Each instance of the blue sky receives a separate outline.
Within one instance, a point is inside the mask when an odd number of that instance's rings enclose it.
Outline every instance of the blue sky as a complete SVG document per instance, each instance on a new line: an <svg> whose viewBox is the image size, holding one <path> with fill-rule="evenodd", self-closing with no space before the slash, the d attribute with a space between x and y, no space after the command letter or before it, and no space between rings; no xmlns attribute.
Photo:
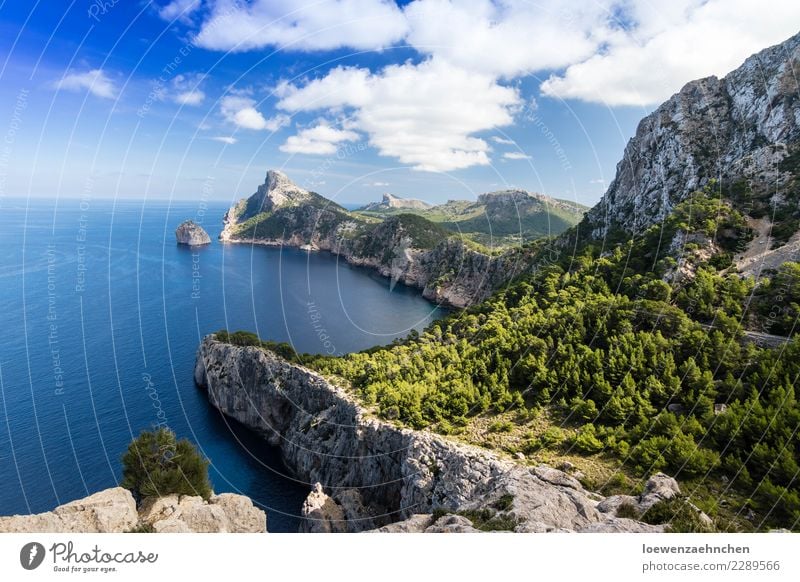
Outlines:
<svg viewBox="0 0 800 582"><path fill-rule="evenodd" d="M711 74L724 75L755 51L781 41L800 30L800 2L775 0L768 11L752 0L679 0L666 7L638 0L546 1L504 0L419 0L397 3L386 0L167 0L153 1L74 0L56 12L52 3L0 2L0 170L0 197L36 196L200 199L230 200L253 193L268 168L281 168L299 184L344 203L370 202L386 192L438 202L508 187L520 187L591 205L602 195L640 118L690 80Z"/></svg>

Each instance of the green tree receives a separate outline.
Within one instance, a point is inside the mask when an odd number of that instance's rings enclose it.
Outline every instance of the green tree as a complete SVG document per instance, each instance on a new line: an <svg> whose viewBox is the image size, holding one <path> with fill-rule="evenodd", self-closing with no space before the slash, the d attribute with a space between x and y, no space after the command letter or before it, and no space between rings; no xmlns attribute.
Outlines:
<svg viewBox="0 0 800 582"><path fill-rule="evenodd" d="M122 457L123 475L121 486L130 490L137 499L153 496L163 496L172 494L185 495L198 495L208 500L212 492L208 474L208 461L200 454L192 443L185 439L178 440L174 432L169 429L161 427L153 431L144 431L130 443L126 452Z"/></svg>

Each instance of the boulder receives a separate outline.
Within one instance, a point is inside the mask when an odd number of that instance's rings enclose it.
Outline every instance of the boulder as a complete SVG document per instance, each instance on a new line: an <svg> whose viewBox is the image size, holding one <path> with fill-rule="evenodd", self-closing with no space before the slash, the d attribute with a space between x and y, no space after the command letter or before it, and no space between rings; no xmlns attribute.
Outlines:
<svg viewBox="0 0 800 582"><path fill-rule="evenodd" d="M133 528L138 522L135 500L127 489L117 487L102 491L81 499L59 506L52 511L33 515L0 517L0 532L53 533L108 533L123 532Z"/></svg>
<svg viewBox="0 0 800 582"><path fill-rule="evenodd" d="M180 224L175 231L176 239L178 244L193 246L198 246L210 244L211 240L206 231L198 224L191 220L187 220Z"/></svg>
<svg viewBox="0 0 800 582"><path fill-rule="evenodd" d="M300 513L304 517L301 527L301 531L309 533L336 533L348 531L344 509L325 493L321 484L316 482L313 489L304 502Z"/></svg>

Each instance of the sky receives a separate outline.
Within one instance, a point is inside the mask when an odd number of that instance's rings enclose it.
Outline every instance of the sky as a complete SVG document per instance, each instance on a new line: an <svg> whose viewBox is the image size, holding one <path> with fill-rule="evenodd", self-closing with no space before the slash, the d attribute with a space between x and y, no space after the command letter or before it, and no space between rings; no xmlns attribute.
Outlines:
<svg viewBox="0 0 800 582"><path fill-rule="evenodd" d="M437 203L501 189L521 188L592 206L602 196L640 119L691 80L710 75L723 76L756 51L778 43L800 31L800 3L795 0L759 0L676 0L670 3L635 0L418 0L398 2L387 0L78 0L17 2L0 0L0 197L76 197L193 200L233 200L253 193L269 168L281 169L298 184L344 204L367 203L387 192Z"/></svg>

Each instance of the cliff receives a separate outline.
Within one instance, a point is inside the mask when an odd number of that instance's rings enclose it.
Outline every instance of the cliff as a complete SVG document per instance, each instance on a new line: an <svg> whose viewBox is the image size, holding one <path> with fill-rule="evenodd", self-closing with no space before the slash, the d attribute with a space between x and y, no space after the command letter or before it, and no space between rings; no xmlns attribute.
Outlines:
<svg viewBox="0 0 800 582"><path fill-rule="evenodd" d="M122 533L133 530L163 533L257 533L266 531L266 513L254 506L251 500L245 496L227 493L212 496L207 503L200 497L171 495L158 498L146 498L138 508L129 490L119 487L115 487L60 506L49 512L38 514L0 517L0 532L23 533Z"/></svg>
<svg viewBox="0 0 800 582"><path fill-rule="evenodd" d="M382 196L381 201L368 204L363 207L358 209L358 211L369 212L380 212L397 209L402 209L425 210L431 208L432 205L421 200L415 199L409 199L398 197L387 193Z"/></svg>
<svg viewBox="0 0 800 582"><path fill-rule="evenodd" d="M180 224L175 231L176 239L177 243L190 246L198 246L210 244L211 240L208 234L202 227L191 220L187 220Z"/></svg>
<svg viewBox="0 0 800 582"><path fill-rule="evenodd" d="M249 198L241 201L226 213L221 240L225 242L297 247L309 250L325 250L339 255L349 263L374 269L391 280L421 289L424 297L443 304L462 307L481 301L528 267L528 253L520 249L513 249L497 256L490 255L438 224L414 214L398 214L381 221L351 213L324 197L297 187L282 173L270 170L263 185Z"/></svg>
<svg viewBox="0 0 800 582"><path fill-rule="evenodd" d="M522 532L573 531L659 531L663 528L616 517L614 503L599 508L602 496L585 491L578 481L564 472L546 466L530 467L505 460L485 450L457 443L428 432L404 429L372 417L346 391L313 371L286 361L266 350L223 343L208 335L198 349L195 371L195 382L206 389L211 405L262 435L270 443L278 448L291 472L314 487L303 508L306 531L360 531L383 527L385 531L446 531L452 527L464 528L478 518L501 528ZM675 494L678 486L652 488L638 502L648 504ZM440 513L458 514L466 520L458 522L433 520Z"/></svg>
<svg viewBox="0 0 800 582"><path fill-rule="evenodd" d="M617 168L615 177L599 204L588 213L585 223L594 238L600 239L616 231L639 234L649 226L661 222L679 202L714 179L721 183L724 195L729 196L740 209L755 218L767 214L778 217L786 213L796 220L797 185L791 163L787 164L797 152L800 133L800 103L797 78L800 73L800 33L781 44L764 50L748 58L743 65L722 79L711 77L690 82L678 93L641 121ZM775 230L782 226L776 218Z"/></svg>

